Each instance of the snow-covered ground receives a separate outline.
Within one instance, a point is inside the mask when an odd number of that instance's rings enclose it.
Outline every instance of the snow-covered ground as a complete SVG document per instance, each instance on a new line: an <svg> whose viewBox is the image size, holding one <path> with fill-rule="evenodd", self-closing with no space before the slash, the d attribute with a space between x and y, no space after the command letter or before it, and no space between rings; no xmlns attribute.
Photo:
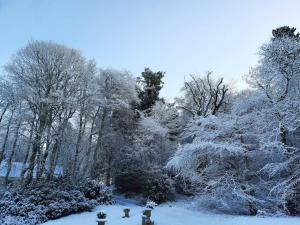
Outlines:
<svg viewBox="0 0 300 225"><path fill-rule="evenodd" d="M178 206L172 206L165 204L155 208L152 213L152 219L155 221L155 225L300 225L300 218L294 217L272 217L264 218L258 217L236 216L223 215L209 214L182 208ZM141 225L141 216L143 208L129 201L118 200L116 205L103 206L99 206L92 212L90 212L73 215L63 218L45 223L44 225L84 225L88 224L91 225L96 224L96 215L100 210L105 210L108 216L106 225ZM128 206L131 210L130 212L131 218L122 218L123 214L123 209Z"/></svg>

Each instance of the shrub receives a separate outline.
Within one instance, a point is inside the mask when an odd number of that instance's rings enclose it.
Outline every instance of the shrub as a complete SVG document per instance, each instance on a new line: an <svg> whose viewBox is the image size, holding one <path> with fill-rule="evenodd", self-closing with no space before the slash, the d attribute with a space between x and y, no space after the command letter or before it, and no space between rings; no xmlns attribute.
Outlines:
<svg viewBox="0 0 300 225"><path fill-rule="evenodd" d="M133 193L142 193L143 189L144 179L144 171L140 170L142 169L135 168L129 169L130 168L127 169L122 171L118 173L117 174L115 178L115 184L117 191L128 194Z"/></svg>
<svg viewBox="0 0 300 225"><path fill-rule="evenodd" d="M300 182L296 183L295 183L293 187L291 187L291 190L287 190L287 194L285 195L284 204L284 208L285 212L289 215L295 216L299 216L300 214Z"/></svg>
<svg viewBox="0 0 300 225"><path fill-rule="evenodd" d="M153 169L143 170L139 168L128 168L117 174L115 180L115 184L117 191L127 194L141 194L145 198L152 200L158 203L161 203L166 201L169 199L171 191L171 183L169 178L165 172L161 168Z"/></svg>
<svg viewBox="0 0 300 225"><path fill-rule="evenodd" d="M147 171L145 182L143 189L143 196L148 198L153 201L157 203L161 203L166 201L169 199L171 191L171 183L169 178L166 173L162 172L164 171L160 169L155 169L148 172Z"/></svg>
<svg viewBox="0 0 300 225"><path fill-rule="evenodd" d="M75 213L92 210L97 204L108 204L112 203L112 196L110 190L94 181L81 181L78 186L69 181L59 180L51 182L41 182L25 187L19 185L10 187L4 194L0 200L0 224L19 224L15 221L20 221L20 224L24 224L33 225L42 223L48 220L54 219Z"/></svg>

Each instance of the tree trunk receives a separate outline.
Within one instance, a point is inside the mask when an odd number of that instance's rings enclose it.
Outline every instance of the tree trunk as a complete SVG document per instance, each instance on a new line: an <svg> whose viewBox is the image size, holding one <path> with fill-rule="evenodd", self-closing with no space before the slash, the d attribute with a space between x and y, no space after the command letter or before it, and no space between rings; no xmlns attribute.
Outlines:
<svg viewBox="0 0 300 225"><path fill-rule="evenodd" d="M90 168L91 175L94 170L93 177L96 178L98 174L94 172L98 172L97 169L97 165L99 162L99 154L101 149L102 141L103 130L105 123L104 124L107 113L107 110L108 109L104 108L101 118L100 126L98 132L97 144L96 145L94 151L92 166Z"/></svg>
<svg viewBox="0 0 300 225"><path fill-rule="evenodd" d="M4 159L4 155L6 148L7 143L10 129L12 121L13 115L14 115L14 111L13 110L9 119L7 127L5 136L4 140L0 154L0 165Z"/></svg>
<svg viewBox="0 0 300 225"><path fill-rule="evenodd" d="M93 131L94 125L94 120L91 127L89 138L88 141L88 147L86 157L86 161L84 165L83 174L86 175L88 174L88 166L90 159L91 152L92 146ZM83 158L80 164L82 164L84 159L85 158Z"/></svg>
<svg viewBox="0 0 300 225"><path fill-rule="evenodd" d="M7 104L3 110L0 117L0 125L1 123L1 122L9 106L9 104Z"/></svg>
<svg viewBox="0 0 300 225"><path fill-rule="evenodd" d="M106 178L105 182L107 186L109 186L111 185L110 181L111 179L111 167L112 159L110 156L108 160L108 165L106 171Z"/></svg>
<svg viewBox="0 0 300 225"><path fill-rule="evenodd" d="M50 124L48 124L47 129L46 146L46 148L44 154L40 153L38 159L38 165L39 163L37 170L37 179L38 181L42 177L45 172L45 166L47 158L49 153L51 142L50 143L51 135L51 128Z"/></svg>
<svg viewBox="0 0 300 225"><path fill-rule="evenodd" d="M40 180L41 176L41 168L42 154L42 150L41 147L37 153L36 160L36 164L35 162L36 166L36 179L37 181Z"/></svg>
<svg viewBox="0 0 300 225"><path fill-rule="evenodd" d="M280 139L281 143L285 146L287 146L287 141L286 137L287 133L287 130L281 123L280 128Z"/></svg>
<svg viewBox="0 0 300 225"><path fill-rule="evenodd" d="M55 168L55 161L57 160L55 160L57 156L60 146L60 140L58 140L62 137L58 136L55 138L55 142L50 156L49 163L49 169L47 177L47 180L52 180L54 176Z"/></svg>
<svg viewBox="0 0 300 225"><path fill-rule="evenodd" d="M24 176L27 170L27 168L26 164L28 159L32 144L32 140L34 128L35 120L35 115L32 121L30 129L29 140L27 148L25 157L23 162L21 174L20 177L22 181L24 178Z"/></svg>
<svg viewBox="0 0 300 225"><path fill-rule="evenodd" d="M7 161L7 169L4 183L6 184L4 185L7 185L9 180L9 175L11 171L12 164L12 160L14 156L16 149L19 135L19 131L21 124L21 120L20 120L17 125L15 134L14 139L12 150L10 155Z"/></svg>
<svg viewBox="0 0 300 225"><path fill-rule="evenodd" d="M81 111L79 119L79 130L76 143L75 149L75 153L74 160L72 168L72 176L75 177L75 175L77 172L77 168L79 152L81 141L84 134L86 122L86 118L83 123L83 112Z"/></svg>
<svg viewBox="0 0 300 225"><path fill-rule="evenodd" d="M86 161L84 166L83 173L85 176L88 175L88 169L90 158L92 147L92 142L94 126L96 121L96 117L97 118L100 111L100 106L99 106L96 113L95 114L92 121L90 133L88 143L88 148L86 156ZM80 167L83 162L84 158L83 158L79 166Z"/></svg>
<svg viewBox="0 0 300 225"><path fill-rule="evenodd" d="M29 164L28 171L25 184L30 184L33 178L33 176L34 168L36 164L36 159L37 155L40 151L41 147L42 136L44 132L46 124L46 115L41 115L43 116L40 116L38 128L35 134L35 138L34 139L32 148L32 152L29 159Z"/></svg>
<svg viewBox="0 0 300 225"><path fill-rule="evenodd" d="M61 144L64 137L64 132L68 122L71 117L73 113L69 112L68 112L62 120L62 117L59 118L60 124L56 133L55 136L53 148L50 154L49 163L49 169L47 177L47 180L52 180L54 176L56 166L58 159L59 153L61 148Z"/></svg>

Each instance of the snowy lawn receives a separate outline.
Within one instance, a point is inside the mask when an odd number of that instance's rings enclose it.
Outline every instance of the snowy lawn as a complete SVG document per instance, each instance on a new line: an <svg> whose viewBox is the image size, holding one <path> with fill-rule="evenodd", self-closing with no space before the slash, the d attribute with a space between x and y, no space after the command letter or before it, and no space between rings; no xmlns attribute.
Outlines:
<svg viewBox="0 0 300 225"><path fill-rule="evenodd" d="M238 216L220 215L203 213L186 209L176 206L171 207L165 204L161 206L156 207L152 213L152 219L154 219L156 225L300 225L300 218L294 217L270 217L266 218L256 217ZM107 219L108 220L107 225L141 225L141 216L143 208L133 203L125 201L118 201L118 203L114 205L104 206L99 206L92 212L83 213L62 218L57 220L49 221L43 225L96 225L96 215L100 209L105 210L108 216ZM131 210L130 212L131 218L122 218L123 214L123 209L128 206Z"/></svg>

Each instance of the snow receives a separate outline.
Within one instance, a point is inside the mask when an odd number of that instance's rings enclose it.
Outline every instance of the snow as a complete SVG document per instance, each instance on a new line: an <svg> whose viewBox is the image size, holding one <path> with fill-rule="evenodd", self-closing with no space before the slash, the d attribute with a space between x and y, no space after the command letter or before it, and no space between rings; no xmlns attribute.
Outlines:
<svg viewBox="0 0 300 225"><path fill-rule="evenodd" d="M168 131L167 129L163 127L157 122L151 118L147 117L143 117L140 123L141 123L142 126L146 129L154 133L159 133L157 134L165 135Z"/></svg>
<svg viewBox="0 0 300 225"><path fill-rule="evenodd" d="M23 163L19 162L13 162L9 177L13 178L17 178L20 177L23 167ZM5 177L6 175L7 168L7 164L4 160L0 165L0 177ZM63 168L60 166L56 166L54 174L57 176L61 176L63 173ZM36 177L36 167L34 170L34 175L32 176ZM28 163L25 165L28 166ZM48 166L45 167L48 168Z"/></svg>
<svg viewBox="0 0 300 225"><path fill-rule="evenodd" d="M168 204L164 204L157 207L152 211L152 218L156 225L286 225L284 224L293 225L300 225L300 218L294 217L266 217L234 216L228 215L212 214L186 209L181 205L176 203L172 205ZM144 208L132 202L125 200L118 200L116 205L99 206L92 212L90 212L73 215L53 221L49 221L43 224L46 225L75 225L96 224L97 214L100 210L105 210L107 214L107 221L106 225L141 225L142 212ZM124 208L130 208L130 218L122 218Z"/></svg>
<svg viewBox="0 0 300 225"><path fill-rule="evenodd" d="M22 163L12 163L12 167L10 173L10 177L15 178L20 177L20 176L22 169ZM6 162L2 162L0 165L0 177L5 177L6 175L7 168L7 164Z"/></svg>

